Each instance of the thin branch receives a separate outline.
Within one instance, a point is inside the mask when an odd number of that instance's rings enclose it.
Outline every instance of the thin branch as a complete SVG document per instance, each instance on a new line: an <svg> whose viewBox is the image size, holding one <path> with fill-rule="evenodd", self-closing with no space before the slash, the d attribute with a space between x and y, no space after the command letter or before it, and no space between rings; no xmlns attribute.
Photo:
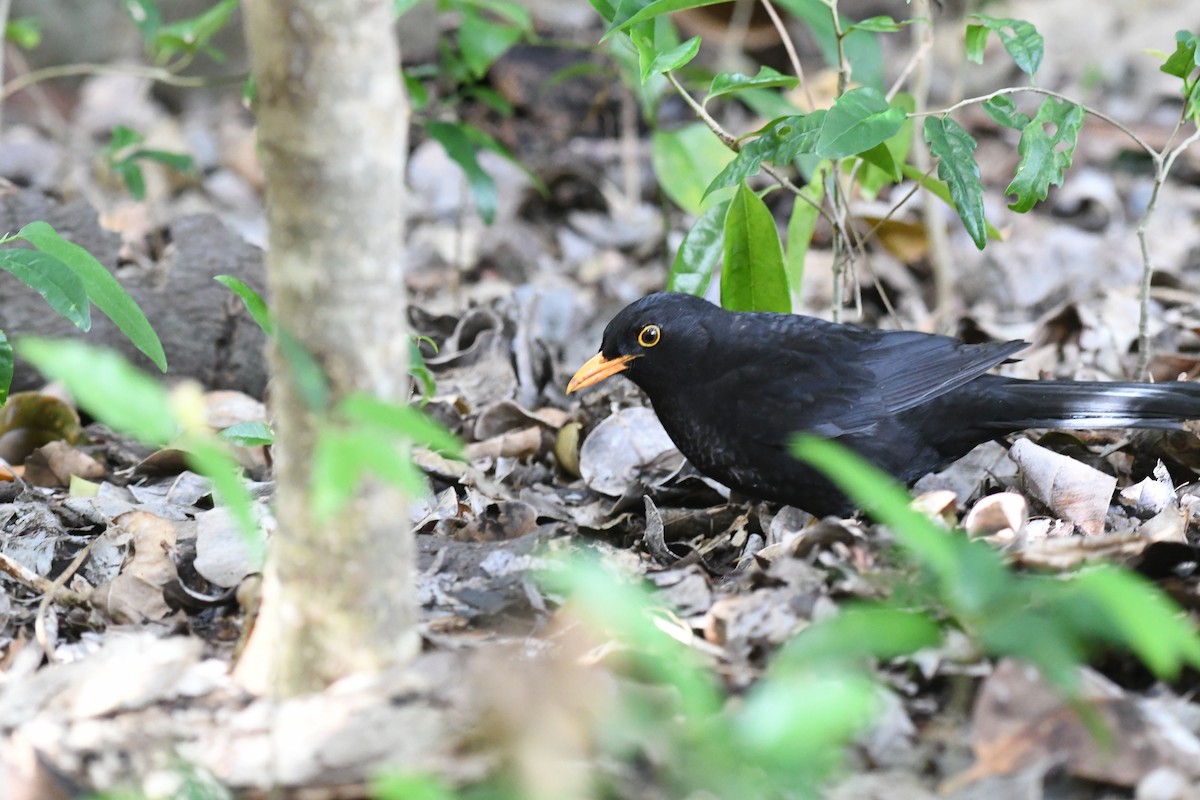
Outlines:
<svg viewBox="0 0 1200 800"><path fill-rule="evenodd" d="M1178 155L1200 139L1200 126L1170 151L1159 154L1151 152L1155 162L1155 177L1152 192L1137 229L1137 235L1142 261L1142 271L1139 294L1138 357L1135 373L1138 378L1146 379L1151 358L1151 344L1149 330L1149 312L1154 268L1150 256L1148 235L1150 221L1155 211L1160 191L1166 180L1173 164ZM1186 105L1176 130L1183 124Z"/></svg>
<svg viewBox="0 0 1200 800"><path fill-rule="evenodd" d="M810 112L816 108L815 99L805 78L802 66L790 34L770 0L760 0L763 6L780 36L794 73L800 81L800 85L803 90Z"/></svg>
<svg viewBox="0 0 1200 800"><path fill-rule="evenodd" d="M991 93L962 100L944 109L921 111L909 115L910 118L929 116L942 116L967 106L981 103L999 96L1028 92L1053 97L1082 107L1084 112L1106 122L1126 134L1152 158L1157 158L1157 151L1141 137L1128 127L1111 116L1082 104L1058 92L1038 87L1029 86L1025 87L1007 87Z"/></svg>
<svg viewBox="0 0 1200 800"><path fill-rule="evenodd" d="M177 75L166 69L134 65L72 64L47 67L29 72L17 77L6 83L0 93L0 104L14 94L39 82L57 78L84 75L105 75L112 74L139 77L174 86L193 88L235 83L245 79L245 75L230 75L214 77L184 76Z"/></svg>
<svg viewBox="0 0 1200 800"><path fill-rule="evenodd" d="M719 139L726 147L736 153L742 151L741 141L725 130L707 111L701 104L694 99L678 81L673 72L666 72L666 77L676 90L697 116ZM840 231L835 220L825 208L802 193L800 188L776 168L765 163L760 167L784 188L796 196L801 198L816 210L828 222Z"/></svg>

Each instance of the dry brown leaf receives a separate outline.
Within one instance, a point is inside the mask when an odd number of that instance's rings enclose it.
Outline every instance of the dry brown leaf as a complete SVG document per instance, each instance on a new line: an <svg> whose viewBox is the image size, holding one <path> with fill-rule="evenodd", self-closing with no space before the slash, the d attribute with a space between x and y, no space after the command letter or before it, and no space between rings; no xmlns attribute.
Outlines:
<svg viewBox="0 0 1200 800"><path fill-rule="evenodd" d="M1010 773L1043 759L1062 760L1071 775L1130 788L1154 770L1166 767L1190 776L1200 775L1200 739L1165 706L1125 694L1122 689L1095 672L1083 670L1082 701L1094 711L1112 737L1108 742L1097 739L1058 690L1046 683L1034 667L1014 659L1003 659L982 686L973 714L972 745L978 760L972 768L949 782L958 787L988 776Z"/></svg>
<svg viewBox="0 0 1200 800"><path fill-rule="evenodd" d="M1094 536L1103 533L1108 509L1117 483L1116 479L1078 461L1035 444L1030 440L1022 438L1014 443L1008 454L1020 467L1022 484L1026 491L1058 516L1075 524L1083 533Z"/></svg>
<svg viewBox="0 0 1200 800"><path fill-rule="evenodd" d="M61 487L70 485L72 476L77 476L86 480L99 480L105 476L104 466L90 456L64 441L56 439L35 450L25 461L25 480L34 485L44 487Z"/></svg>
<svg viewBox="0 0 1200 800"><path fill-rule="evenodd" d="M132 556L113 580L95 590L92 599L116 621L136 623L165 619L171 612L163 596L162 587L178 577L175 563L171 557L176 541L176 528L172 521L144 511L133 511L119 517L117 521L131 536Z"/></svg>

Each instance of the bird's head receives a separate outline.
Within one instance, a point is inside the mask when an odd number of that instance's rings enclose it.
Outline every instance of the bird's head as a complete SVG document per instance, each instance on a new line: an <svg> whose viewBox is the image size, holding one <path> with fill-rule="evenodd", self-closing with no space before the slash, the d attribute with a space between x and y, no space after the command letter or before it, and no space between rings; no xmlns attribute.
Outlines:
<svg viewBox="0 0 1200 800"><path fill-rule="evenodd" d="M680 293L657 293L635 301L617 314L606 327L602 339L601 350L575 373L567 388L568 393L593 385L620 372L646 391L650 391L659 386L678 385L678 380L694 369L702 369L710 346L710 336L705 322L720 314L720 309L700 298Z"/></svg>

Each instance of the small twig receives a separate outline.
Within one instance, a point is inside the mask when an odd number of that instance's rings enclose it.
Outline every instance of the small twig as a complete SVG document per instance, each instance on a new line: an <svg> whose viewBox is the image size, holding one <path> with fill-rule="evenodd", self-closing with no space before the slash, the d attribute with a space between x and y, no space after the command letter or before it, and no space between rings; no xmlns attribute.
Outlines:
<svg viewBox="0 0 1200 800"><path fill-rule="evenodd" d="M66 592L64 588L66 584L87 559L100 538L99 534L91 540L76 556L63 572L51 583L48 590L44 593L38 608L34 626L36 637L51 664L60 661L53 644L48 639L45 618L50 605L57 599L77 604L84 602L81 596L73 592Z"/></svg>
<svg viewBox="0 0 1200 800"><path fill-rule="evenodd" d="M1154 269L1150 256L1148 236L1149 224L1156 208L1159 194L1178 155L1200 139L1200 126L1170 151L1159 153L1151 151L1155 166L1155 175L1153 188L1137 229L1137 235L1142 261L1142 271L1139 294L1138 357L1135 374L1139 379L1147 379L1151 357L1151 344L1149 330L1149 312ZM1173 139L1182 125L1184 118L1181 114L1180 122L1168 141Z"/></svg>
<svg viewBox="0 0 1200 800"><path fill-rule="evenodd" d="M780 36L794 73L799 80L807 102L809 111L815 110L816 104L810 88L804 76L803 69L794 44L790 35L780 16L770 0L760 0L763 6Z"/></svg>
<svg viewBox="0 0 1200 800"><path fill-rule="evenodd" d="M144 78L169 85L194 88L235 83L245 79L245 75L230 75L213 77L189 76L181 76L162 68L137 65L72 64L51 66L32 71L12 79L0 91L0 104L14 94L39 82L57 78L84 75L125 75Z"/></svg>
<svg viewBox="0 0 1200 800"><path fill-rule="evenodd" d="M844 40L846 35L842 32L838 0L821 0L830 10L837 48L837 92L838 98L848 90L851 77L851 66L845 52Z"/></svg>

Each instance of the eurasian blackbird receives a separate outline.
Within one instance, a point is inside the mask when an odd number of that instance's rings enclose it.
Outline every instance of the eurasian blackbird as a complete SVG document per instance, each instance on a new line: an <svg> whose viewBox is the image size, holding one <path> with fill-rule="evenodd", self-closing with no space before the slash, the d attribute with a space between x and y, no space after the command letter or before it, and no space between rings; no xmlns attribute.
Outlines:
<svg viewBox="0 0 1200 800"><path fill-rule="evenodd" d="M566 389L570 393L621 372L646 392L662 424L680 451L703 473L752 497L783 502L819 515L852 513L852 503L816 470L790 455L788 444L791 435L802 431L839 441L907 484L957 459L982 442L1026 428L1178 428L1180 420L1200 418L1200 384L1018 380L985 373L1028 345L1022 341L970 344L948 337L917 332L872 330L793 314L730 312L688 294L658 293L636 301L617 314L605 328L600 352L580 368Z"/></svg>

